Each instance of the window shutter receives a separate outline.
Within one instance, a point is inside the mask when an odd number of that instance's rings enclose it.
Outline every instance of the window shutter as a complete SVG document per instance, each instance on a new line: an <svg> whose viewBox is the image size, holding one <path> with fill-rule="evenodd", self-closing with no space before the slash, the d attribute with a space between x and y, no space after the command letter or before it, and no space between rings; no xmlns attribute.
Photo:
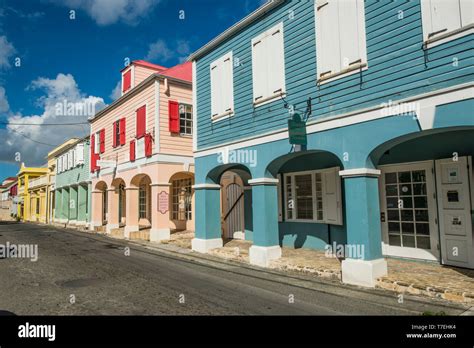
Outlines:
<svg viewBox="0 0 474 348"><path fill-rule="evenodd" d="M261 39L251 43L253 44L252 55L253 84L254 93L253 94L254 98L254 102L256 102L263 98L267 89L266 68L267 70L265 59L265 39Z"/></svg>
<svg viewBox="0 0 474 348"><path fill-rule="evenodd" d="M221 76L222 80L222 86L221 90L222 96L221 95L222 101L222 113L228 112L232 111L233 107L233 63L232 54L229 54L224 57Z"/></svg>
<svg viewBox="0 0 474 348"><path fill-rule="evenodd" d="M130 160L131 162L135 161L135 140L132 140L130 143Z"/></svg>
<svg viewBox="0 0 474 348"><path fill-rule="evenodd" d="M140 138L144 136L146 131L146 107L145 105L136 110L136 138Z"/></svg>
<svg viewBox="0 0 474 348"><path fill-rule="evenodd" d="M282 26L279 26L276 30L272 30L268 36L264 40L266 41L265 50L266 57L271 57L267 61L265 66L266 70L267 89L265 92L265 96L271 96L278 93L283 93L285 88L285 77L284 54L284 44Z"/></svg>
<svg viewBox="0 0 474 348"><path fill-rule="evenodd" d="M463 27L468 25L474 23L474 4L472 0L460 0L461 21L461 26Z"/></svg>
<svg viewBox="0 0 474 348"><path fill-rule="evenodd" d="M145 157L145 141L144 137L141 138L136 140L135 153L135 157L138 159Z"/></svg>
<svg viewBox="0 0 474 348"><path fill-rule="evenodd" d="M169 103L169 131L172 133L178 133L180 132L180 128L179 107L179 103L175 101L170 100Z"/></svg>
<svg viewBox="0 0 474 348"><path fill-rule="evenodd" d="M324 221L329 224L342 225L342 216L341 193L341 180L339 176L339 168L332 168L323 172L322 171L323 189L323 197Z"/></svg>
<svg viewBox="0 0 474 348"><path fill-rule="evenodd" d="M120 134L119 138L120 142L120 145L124 145L126 141L125 134L126 136L126 129L125 131L126 124L126 120L125 118L121 118L119 122L119 130Z"/></svg>
<svg viewBox="0 0 474 348"><path fill-rule="evenodd" d="M340 69L344 69L357 62L362 58L359 52L359 34L364 34L358 24L358 6L360 5L358 1L348 1L338 3L340 41Z"/></svg>
<svg viewBox="0 0 474 348"><path fill-rule="evenodd" d="M61 173L61 168L62 170L61 166L62 162L61 157L60 157L56 159L56 171L57 173Z"/></svg>
<svg viewBox="0 0 474 348"><path fill-rule="evenodd" d="M320 0L316 0L316 29L317 51L317 62L318 78L323 77L329 73L334 73L340 71L340 56L339 33L339 25L338 2L333 0L328 1Z"/></svg>
<svg viewBox="0 0 474 348"><path fill-rule="evenodd" d="M77 163L76 156L76 149L74 148L70 150L71 162L71 168L72 168L76 167Z"/></svg>
<svg viewBox="0 0 474 348"><path fill-rule="evenodd" d="M429 34L429 38L436 36L435 33L441 34L457 29L461 27L461 20L459 2L457 1L435 0L430 0L431 8L431 24L432 22L431 30Z"/></svg>
<svg viewBox="0 0 474 348"><path fill-rule="evenodd" d="M95 171L96 162L95 161L95 134L92 134L90 140L90 169L93 174Z"/></svg>
<svg viewBox="0 0 474 348"><path fill-rule="evenodd" d="M152 155L152 137L150 134L146 134L144 140L145 138L145 156L147 157L151 157Z"/></svg>
<svg viewBox="0 0 474 348"><path fill-rule="evenodd" d="M100 153L104 153L105 151L105 129L101 129L100 134L99 132L100 149Z"/></svg>
<svg viewBox="0 0 474 348"><path fill-rule="evenodd" d="M117 138L116 137L118 124L117 121L114 121L113 124L113 146L114 148L118 146L117 142Z"/></svg>
<svg viewBox="0 0 474 348"><path fill-rule="evenodd" d="M278 174L277 176L278 182L277 186L277 190L278 214L278 221L281 222L282 222L283 218L282 217L282 184L283 186L282 174Z"/></svg>
<svg viewBox="0 0 474 348"><path fill-rule="evenodd" d="M84 144L78 144L76 148L77 165L81 165L84 164Z"/></svg>
<svg viewBox="0 0 474 348"><path fill-rule="evenodd" d="M214 62L216 63L211 64L211 68L210 72L211 78L211 113L213 117L221 114L221 107L220 109L221 101L221 94L222 92L220 86L219 62Z"/></svg>
<svg viewBox="0 0 474 348"><path fill-rule="evenodd" d="M126 92L131 86L131 69L129 69L123 76L123 87L122 92Z"/></svg>

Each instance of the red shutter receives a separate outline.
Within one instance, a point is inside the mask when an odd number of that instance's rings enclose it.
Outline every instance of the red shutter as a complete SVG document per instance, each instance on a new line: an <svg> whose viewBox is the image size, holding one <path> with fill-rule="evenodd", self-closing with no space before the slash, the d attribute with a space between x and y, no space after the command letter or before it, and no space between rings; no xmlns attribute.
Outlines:
<svg viewBox="0 0 474 348"><path fill-rule="evenodd" d="M102 129L99 134L100 148L100 153L104 153L105 151L105 129Z"/></svg>
<svg viewBox="0 0 474 348"><path fill-rule="evenodd" d="M125 92L131 87L131 70L130 68L123 76L123 87L122 91Z"/></svg>
<svg viewBox="0 0 474 348"><path fill-rule="evenodd" d="M147 157L151 157L152 155L152 137L150 134L146 134L145 137L145 156Z"/></svg>
<svg viewBox="0 0 474 348"><path fill-rule="evenodd" d="M126 141L125 136L126 132L125 134L126 119L125 118L121 118L123 119L120 119L119 129L120 135L119 139L120 141L120 145L124 145Z"/></svg>
<svg viewBox="0 0 474 348"><path fill-rule="evenodd" d="M135 140L132 140L130 143L130 160L131 162L135 161Z"/></svg>
<svg viewBox="0 0 474 348"><path fill-rule="evenodd" d="M146 106L143 106L136 110L136 138L140 138L144 136L146 131Z"/></svg>
<svg viewBox="0 0 474 348"><path fill-rule="evenodd" d="M169 131L172 133L179 133L180 131L179 109L179 105L178 102L169 100Z"/></svg>
<svg viewBox="0 0 474 348"><path fill-rule="evenodd" d="M95 170L95 157L94 148L95 140L95 136L93 133L90 138L90 169L92 174Z"/></svg>
<svg viewBox="0 0 474 348"><path fill-rule="evenodd" d="M113 122L113 146L114 148L118 146L117 141L116 135L117 133L117 128L118 124L115 120L115 122Z"/></svg>

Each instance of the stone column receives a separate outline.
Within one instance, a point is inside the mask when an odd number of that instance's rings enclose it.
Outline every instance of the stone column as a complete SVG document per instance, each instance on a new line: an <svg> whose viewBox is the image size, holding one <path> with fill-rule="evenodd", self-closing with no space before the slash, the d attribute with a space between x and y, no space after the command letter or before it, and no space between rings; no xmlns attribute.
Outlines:
<svg viewBox="0 0 474 348"><path fill-rule="evenodd" d="M344 178L346 223L347 238L346 253L346 258L342 262L342 281L346 283L369 287L374 287L377 278L387 274L387 264L382 255L380 211L379 202L378 177L381 174L379 170L364 168L339 171L340 176Z"/></svg>
<svg viewBox="0 0 474 348"><path fill-rule="evenodd" d="M99 190L93 190L92 193L91 199L92 203L91 214L91 229L94 229L94 227L102 226L103 221L102 220L102 213L103 209L102 204L103 206L102 196L103 192Z"/></svg>
<svg viewBox="0 0 474 348"><path fill-rule="evenodd" d="M124 231L124 236L126 239L130 238L130 232L139 231L139 216L138 212L139 206L139 187L125 187L126 195L126 225Z"/></svg>
<svg viewBox="0 0 474 348"><path fill-rule="evenodd" d="M60 222L64 223L68 223L69 221L69 189L63 189L62 200L61 217L62 221Z"/></svg>
<svg viewBox="0 0 474 348"><path fill-rule="evenodd" d="M69 223L74 224L78 223L77 222L77 218L78 200L78 187L76 186L71 186L69 190L70 190L69 197L70 195L69 202Z"/></svg>
<svg viewBox="0 0 474 348"><path fill-rule="evenodd" d="M62 189L57 189L56 187L55 194L55 205L54 218L53 216L54 222L61 222L61 218L62 198Z"/></svg>
<svg viewBox="0 0 474 348"><path fill-rule="evenodd" d="M107 196L108 194L107 201L108 205L107 209L108 215L106 230L107 233L111 233L111 230L119 227L118 214L118 201L119 197L118 192L118 188L109 188L107 191Z"/></svg>
<svg viewBox="0 0 474 348"><path fill-rule="evenodd" d="M195 211L196 220L195 225L195 237L192 241L192 249L197 252L206 253L211 249L218 248L223 246L220 209L220 185L216 184L197 184L199 185L194 185L196 206Z"/></svg>
<svg viewBox="0 0 474 348"><path fill-rule="evenodd" d="M277 189L278 179L270 178L249 179L249 183L252 187L253 232L253 244L249 250L249 255L250 263L256 265L263 267L267 267L270 261L281 257L281 248L279 244L278 215L278 204Z"/></svg>
<svg viewBox="0 0 474 348"><path fill-rule="evenodd" d="M158 242L162 240L166 240L170 238L170 216L171 202L170 189L171 183L155 183L151 184L151 213L152 225L150 233L150 241L154 242Z"/></svg>
<svg viewBox="0 0 474 348"><path fill-rule="evenodd" d="M87 187L83 185L79 185L78 188L78 192L77 213L77 224L83 226L87 225L87 206L88 202L87 193Z"/></svg>

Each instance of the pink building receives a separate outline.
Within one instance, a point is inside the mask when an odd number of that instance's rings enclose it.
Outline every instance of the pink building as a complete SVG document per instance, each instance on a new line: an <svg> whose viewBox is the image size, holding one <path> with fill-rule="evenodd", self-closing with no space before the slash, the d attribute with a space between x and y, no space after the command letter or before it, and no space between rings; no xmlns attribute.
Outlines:
<svg viewBox="0 0 474 348"><path fill-rule="evenodd" d="M192 188L194 181L194 164L192 150L193 132L192 87L192 65L187 63L167 68L140 60L133 62L122 70L122 96L106 108L97 113L91 120L91 140L90 155L92 186L92 226L96 229L133 239L149 239L153 241L168 239L172 230L194 230L194 196Z"/></svg>

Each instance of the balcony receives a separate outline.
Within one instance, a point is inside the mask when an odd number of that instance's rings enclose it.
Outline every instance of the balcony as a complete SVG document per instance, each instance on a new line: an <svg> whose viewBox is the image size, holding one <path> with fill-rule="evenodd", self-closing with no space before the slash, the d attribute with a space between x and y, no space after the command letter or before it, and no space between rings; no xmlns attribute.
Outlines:
<svg viewBox="0 0 474 348"><path fill-rule="evenodd" d="M44 175L37 178L29 180L29 189L33 189L41 186L45 186L48 185L48 176L46 175Z"/></svg>

